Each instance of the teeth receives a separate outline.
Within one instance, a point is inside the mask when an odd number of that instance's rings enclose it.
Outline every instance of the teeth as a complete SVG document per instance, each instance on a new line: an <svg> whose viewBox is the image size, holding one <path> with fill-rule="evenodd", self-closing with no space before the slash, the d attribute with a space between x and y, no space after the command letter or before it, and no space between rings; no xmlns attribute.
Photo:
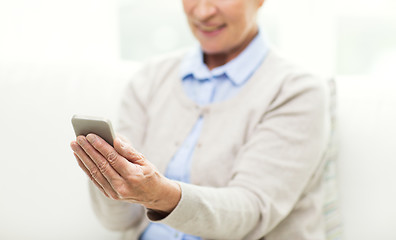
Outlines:
<svg viewBox="0 0 396 240"><path fill-rule="evenodd" d="M205 31L213 31L218 29L220 27L214 26L201 26L201 29Z"/></svg>

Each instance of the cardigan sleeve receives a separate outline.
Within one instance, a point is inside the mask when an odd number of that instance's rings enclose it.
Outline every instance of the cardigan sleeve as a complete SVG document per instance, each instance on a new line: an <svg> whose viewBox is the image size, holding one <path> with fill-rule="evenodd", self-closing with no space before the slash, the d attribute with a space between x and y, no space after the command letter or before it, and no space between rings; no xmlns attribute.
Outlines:
<svg viewBox="0 0 396 240"><path fill-rule="evenodd" d="M106 228L110 230L117 231L124 231L133 227L137 227L140 223L145 211L143 207L137 204L133 204L110 199L103 195L92 182L89 182L89 187L92 206L95 214L102 225Z"/></svg>
<svg viewBox="0 0 396 240"><path fill-rule="evenodd" d="M163 56L143 63L141 69L137 71L125 89L118 112L119 117L116 126L116 134L131 142L132 146L140 151L144 148L145 138L147 133L146 129L149 122L147 109L150 105L150 103L154 97L155 92L159 87L164 79L164 75L177 63L184 52L177 52L173 57ZM92 184L90 184L91 201L95 213L104 227L114 230L128 232L127 235L137 237L149 222L145 214L146 210L143 206L110 199L105 196Z"/></svg>
<svg viewBox="0 0 396 240"><path fill-rule="evenodd" d="M294 76L285 80L281 85L278 93L271 103L253 132L243 146L239 149L232 172L232 178L226 187L217 188L180 183L182 191L182 197L176 208L164 219L157 219L155 213L149 212L148 218L168 225L188 234L197 235L210 239L259 239L267 234L286 218L301 197L321 164L327 142L329 126L327 109L328 97L325 81L308 75Z"/></svg>

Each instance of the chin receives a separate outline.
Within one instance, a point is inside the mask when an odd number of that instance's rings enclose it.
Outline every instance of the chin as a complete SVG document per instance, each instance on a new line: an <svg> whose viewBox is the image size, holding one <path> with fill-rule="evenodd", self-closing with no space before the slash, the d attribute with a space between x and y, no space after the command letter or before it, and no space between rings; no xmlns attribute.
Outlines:
<svg viewBox="0 0 396 240"><path fill-rule="evenodd" d="M224 37L219 37L208 39L204 38L200 38L202 37L196 35L196 37L198 40L203 51L204 52L210 54L218 54L223 53L227 51L227 49L226 45L228 45L227 42L228 41L224 41Z"/></svg>
<svg viewBox="0 0 396 240"><path fill-rule="evenodd" d="M220 45L222 44L212 45L207 45L201 44L201 47L204 53L209 54L218 54L225 53L228 51L224 48L225 47Z"/></svg>

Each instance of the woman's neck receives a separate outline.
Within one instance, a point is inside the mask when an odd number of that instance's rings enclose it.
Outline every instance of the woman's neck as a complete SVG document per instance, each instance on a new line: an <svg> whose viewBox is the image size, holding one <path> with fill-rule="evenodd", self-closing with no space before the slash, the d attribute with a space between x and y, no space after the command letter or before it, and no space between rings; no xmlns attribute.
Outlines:
<svg viewBox="0 0 396 240"><path fill-rule="evenodd" d="M204 54L203 58L204 62L210 70L223 65L229 62L233 59L237 57L250 43L255 37L258 33L258 30L251 34L240 44L237 47L233 48L226 52L216 53L211 54L205 53Z"/></svg>

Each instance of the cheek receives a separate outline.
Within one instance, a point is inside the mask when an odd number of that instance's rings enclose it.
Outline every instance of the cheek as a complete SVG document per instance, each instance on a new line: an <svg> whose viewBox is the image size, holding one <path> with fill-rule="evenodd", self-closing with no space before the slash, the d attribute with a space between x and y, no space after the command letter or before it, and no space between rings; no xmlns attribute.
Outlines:
<svg viewBox="0 0 396 240"><path fill-rule="evenodd" d="M227 5L222 8L222 13L226 21L228 21L230 25L237 27L238 26L244 25L248 16L247 16L250 12L251 11L247 11L245 4L238 2L239 3L229 4Z"/></svg>
<svg viewBox="0 0 396 240"><path fill-rule="evenodd" d="M256 25L256 19L255 14L257 14L253 11L248 11L244 10L246 11L239 11L234 14L232 20L233 26L234 24L235 31L239 32L239 35L243 35L252 30Z"/></svg>
<svg viewBox="0 0 396 240"><path fill-rule="evenodd" d="M184 13L187 17L191 15L192 10L193 6L191 2L192 1L187 0L183 0L183 9Z"/></svg>
<svg viewBox="0 0 396 240"><path fill-rule="evenodd" d="M231 14L228 14L227 17L228 25L233 34L237 35L238 36L234 36L237 37L246 31L247 25L248 25L247 20L247 16L243 14L240 12L236 12Z"/></svg>

